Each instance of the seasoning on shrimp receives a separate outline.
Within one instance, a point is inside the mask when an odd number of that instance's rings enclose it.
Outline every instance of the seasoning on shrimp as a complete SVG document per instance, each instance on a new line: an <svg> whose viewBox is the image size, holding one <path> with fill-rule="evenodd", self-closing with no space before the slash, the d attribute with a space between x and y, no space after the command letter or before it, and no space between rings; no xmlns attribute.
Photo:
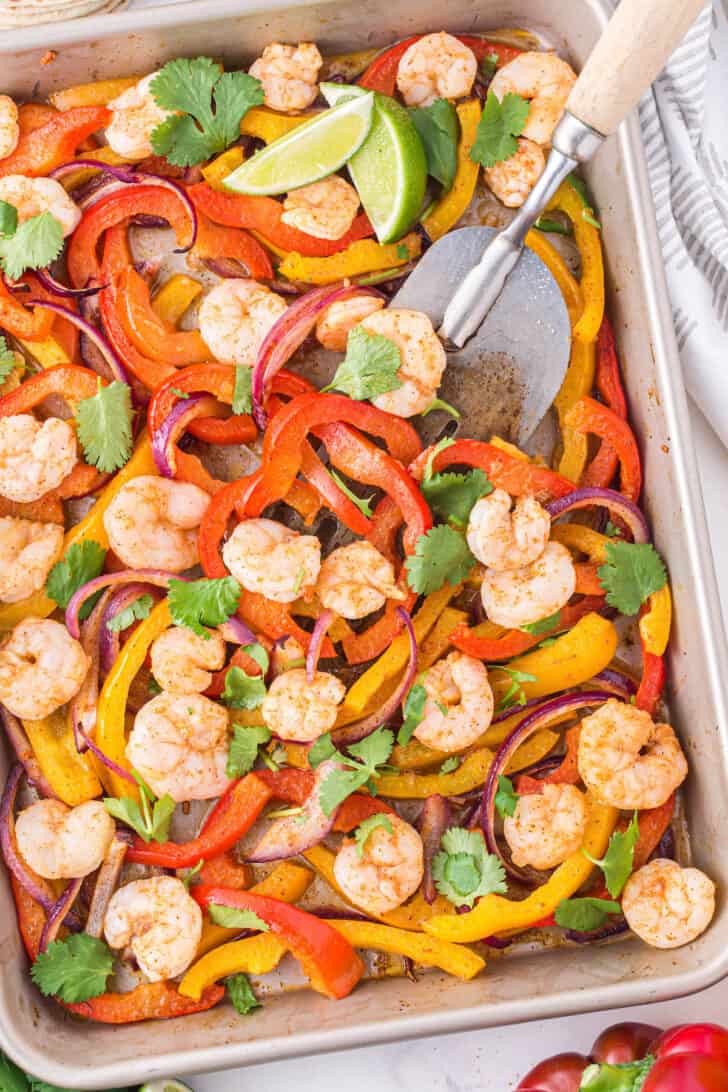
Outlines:
<svg viewBox="0 0 728 1092"><path fill-rule="evenodd" d="M715 885L700 869L684 868L674 860L657 858L636 871L628 880L622 894L622 909L630 929L650 946L662 949L673 949L689 943L703 933L712 920L715 910Z"/></svg>
<svg viewBox="0 0 728 1092"><path fill-rule="evenodd" d="M327 732L334 727L339 706L344 698L346 687L336 676L317 670L309 683L305 669L295 668L277 676L271 684L261 706L261 713L266 724L273 734L284 740L311 742Z"/></svg>
<svg viewBox="0 0 728 1092"><path fill-rule="evenodd" d="M470 94L477 72L477 61L472 50L447 32L438 32L424 36L410 46L400 60L397 75L397 88L407 105L425 107L438 98L451 99L461 98Z"/></svg>
<svg viewBox="0 0 728 1092"><path fill-rule="evenodd" d="M323 562L316 587L317 594L323 606L332 610L347 619L359 619L381 608L388 599L403 600L406 594L396 585L393 565L376 548L366 541L358 541L334 550Z"/></svg>
<svg viewBox="0 0 728 1092"><path fill-rule="evenodd" d="M0 179L0 200L13 206L17 212L18 223L21 224L34 217L46 212L50 213L61 225L64 237L71 235L81 220L81 210L58 181L50 178L33 178L22 175L8 175Z"/></svg>
<svg viewBox="0 0 728 1092"><path fill-rule="evenodd" d="M264 48L262 56L255 61L249 70L249 74L261 81L265 97L265 104L272 109L287 112L299 112L312 104L318 95L318 75L324 60L315 44L304 41L295 46L274 42Z"/></svg>
<svg viewBox="0 0 728 1092"><path fill-rule="evenodd" d="M400 384L396 389L373 397L372 401L378 408L401 417L410 417L423 412L432 402L435 397L447 363L445 350L427 315L418 311L399 308L388 308L369 315L360 323L361 328L372 334L376 334L389 338L399 349L401 361L397 374Z"/></svg>
<svg viewBox="0 0 728 1092"><path fill-rule="evenodd" d="M42 422L27 413L0 417L0 495L14 502L30 502L57 488L73 469L78 459L76 436L70 424L59 418L51 417Z"/></svg>
<svg viewBox="0 0 728 1092"><path fill-rule="evenodd" d="M35 522L25 518L0 517L0 601L7 603L16 603L29 597L44 587L49 571L62 554L64 537L63 528L57 524Z"/></svg>
<svg viewBox="0 0 728 1092"><path fill-rule="evenodd" d="M200 693L208 688L212 681L212 671L221 669L225 662L225 641L219 633L208 629L203 636L186 627L172 626L161 634L153 643L150 650L152 674L162 689L170 693L181 694Z"/></svg>
<svg viewBox="0 0 728 1092"><path fill-rule="evenodd" d="M513 507L511 497L504 489L495 489L490 495L480 498L471 509L466 538L472 553L484 566L499 571L511 571L534 563L544 552L548 543L551 524L550 516L535 498L528 496L518 497Z"/></svg>
<svg viewBox="0 0 728 1092"><path fill-rule="evenodd" d="M0 700L14 716L34 720L45 718L72 699L78 692L89 668L90 660L80 643L70 635L64 625L51 619L28 618L17 625L0 648Z"/></svg>
<svg viewBox="0 0 728 1092"><path fill-rule="evenodd" d="M265 519L251 519L239 523L223 547L222 554L226 566L244 588L278 602L293 602L312 588L319 576L321 547L318 538L312 535L302 535L273 520Z"/></svg>
<svg viewBox="0 0 728 1092"><path fill-rule="evenodd" d="M153 876L128 883L115 892L109 903L104 920L104 934L109 945L115 949L129 948L146 978L152 982L161 981L178 976L186 970L195 956L202 932L202 911L188 893L182 881L173 876Z"/></svg>
<svg viewBox="0 0 728 1092"><path fill-rule="evenodd" d="M488 88L501 101L506 94L515 94L530 101L529 110L521 137L540 145L550 145L552 133L561 117L569 95L576 80L576 75L569 64L553 53L533 51L522 53L496 72Z"/></svg>
<svg viewBox="0 0 728 1092"><path fill-rule="evenodd" d="M490 167L485 167L483 173L487 185L504 206L511 208L518 208L523 204L542 173L546 162L544 153L541 147L533 141L520 136L517 142L519 147L514 154Z"/></svg>
<svg viewBox="0 0 728 1092"><path fill-rule="evenodd" d="M561 543L549 542L541 555L533 563L504 572L489 568L484 571L481 589L481 599L489 620L506 628L518 628L537 622L554 614L564 606L574 593L576 582L575 568L569 551Z"/></svg>
<svg viewBox="0 0 728 1092"><path fill-rule="evenodd" d="M177 574L194 566L199 560L197 541L198 529L210 501L209 494L193 484L146 475L142 475L125 483L110 503L102 518L112 549L129 568L160 568Z"/></svg>
<svg viewBox="0 0 728 1092"><path fill-rule="evenodd" d="M454 652L430 667L420 680L427 694L422 720L413 731L416 738L428 747L445 752L458 752L471 745L488 729L493 715L494 700L485 665L478 660L459 652Z"/></svg>
<svg viewBox="0 0 728 1092"><path fill-rule="evenodd" d="M171 116L170 112L159 106L151 90L151 85L160 72L156 70L107 104L112 114L112 119L105 132L106 139L111 150L126 159L134 161L141 160L153 154L151 138L153 131Z"/></svg>
<svg viewBox="0 0 728 1092"><path fill-rule="evenodd" d="M317 238L337 240L350 229L359 208L359 197L355 189L344 179L336 175L321 180L289 192L283 203L282 222Z"/></svg>
<svg viewBox="0 0 728 1092"><path fill-rule="evenodd" d="M588 808L585 795L575 786L567 784L545 784L541 792L520 796L514 814L504 818L503 831L505 839L509 846L513 863L518 866L530 866L536 869L545 870L555 868L578 850L582 843L588 817Z"/></svg>
<svg viewBox="0 0 728 1092"><path fill-rule="evenodd" d="M316 337L323 347L333 351L342 352L346 351L349 332L365 318L384 307L384 299L370 295L361 295L342 300L338 300L329 305L322 313L316 325Z"/></svg>
<svg viewBox="0 0 728 1092"><path fill-rule="evenodd" d="M0 95L0 160L8 157L14 152L18 144L20 133L18 118L18 109L13 99L6 95Z"/></svg>
<svg viewBox="0 0 728 1092"><path fill-rule="evenodd" d="M19 853L32 870L47 879L67 879L87 876L100 866L114 838L116 828L112 818L101 801L89 800L71 809L59 800L42 799L20 812L15 821L15 832Z"/></svg>
<svg viewBox="0 0 728 1092"><path fill-rule="evenodd" d="M375 916L379 916L403 904L419 887L423 877L424 861L422 840L414 828L395 814L387 814L388 826L379 826L370 833L361 852L353 840L345 840L338 851L334 864L334 876L345 897L360 909Z"/></svg>
<svg viewBox="0 0 728 1092"><path fill-rule="evenodd" d="M270 329L286 310L287 305L280 296L253 280L232 278L223 281L214 287L203 299L199 312L199 328L202 336L215 358L222 363L248 366L252 367L264 338Z"/></svg>

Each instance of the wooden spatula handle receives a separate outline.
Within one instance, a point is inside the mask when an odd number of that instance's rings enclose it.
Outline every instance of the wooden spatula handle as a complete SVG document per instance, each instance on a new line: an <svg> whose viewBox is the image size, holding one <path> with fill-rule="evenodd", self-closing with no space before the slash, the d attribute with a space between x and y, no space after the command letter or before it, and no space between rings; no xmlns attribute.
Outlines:
<svg viewBox="0 0 728 1092"><path fill-rule="evenodd" d="M604 135L613 132L654 80L703 7L706 0L621 0L605 31L588 59L571 92L566 109L580 120Z"/></svg>

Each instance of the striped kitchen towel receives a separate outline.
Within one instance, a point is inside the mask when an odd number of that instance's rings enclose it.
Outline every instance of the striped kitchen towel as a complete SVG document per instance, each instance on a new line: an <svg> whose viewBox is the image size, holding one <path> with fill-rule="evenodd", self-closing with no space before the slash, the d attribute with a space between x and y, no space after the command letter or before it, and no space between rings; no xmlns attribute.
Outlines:
<svg viewBox="0 0 728 1092"><path fill-rule="evenodd" d="M707 6L640 106L640 118L677 337L687 389L726 446L728 442L728 116L728 0L718 0Z"/></svg>

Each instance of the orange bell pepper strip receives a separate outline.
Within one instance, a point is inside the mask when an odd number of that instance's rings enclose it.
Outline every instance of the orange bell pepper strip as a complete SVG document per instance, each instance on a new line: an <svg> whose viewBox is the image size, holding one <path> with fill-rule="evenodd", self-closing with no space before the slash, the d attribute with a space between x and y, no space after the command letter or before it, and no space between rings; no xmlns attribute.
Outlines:
<svg viewBox="0 0 728 1092"><path fill-rule="evenodd" d="M672 611L672 599L669 586L667 583L662 589L652 594L640 611L639 630L643 664L642 676L635 700L635 704L652 715L663 691L665 680L664 654L667 647L671 627Z"/></svg>
<svg viewBox="0 0 728 1092"><path fill-rule="evenodd" d="M64 111L81 106L105 106L124 92L138 83L142 76L130 76L98 81L72 86L52 93L49 97L52 104L58 111Z"/></svg>
<svg viewBox="0 0 728 1092"><path fill-rule="evenodd" d="M58 110L52 105L40 103L25 103L18 108L18 125L21 138L45 125L58 115Z"/></svg>
<svg viewBox="0 0 728 1092"><path fill-rule="evenodd" d="M187 191L196 208L215 223L228 227L256 231L277 247L285 251L293 251L305 257L323 257L332 255L344 249L354 242L374 234L373 227L364 213L359 214L348 231L338 239L332 240L319 239L282 222L283 205L271 197L225 193L214 190L205 183L198 183L189 187Z"/></svg>
<svg viewBox="0 0 728 1092"><path fill-rule="evenodd" d="M22 341L37 342L45 340L50 334L54 321L55 315L51 312L37 307L30 309L25 307L21 301L21 297L10 292L3 278L0 276L0 327L8 333Z"/></svg>
<svg viewBox="0 0 728 1092"><path fill-rule="evenodd" d="M111 119L111 114L106 108L93 106L73 109L48 118L46 123L25 133L20 139L14 152L0 162L0 178L17 174L33 177L46 176L53 170L72 159L77 148L86 138L107 126Z"/></svg>
<svg viewBox="0 0 728 1092"><path fill-rule="evenodd" d="M575 403L566 414L564 420L568 427L581 434L592 434L611 443L617 453L620 466L620 491L632 501L637 502L641 491L642 473L640 454L634 434L628 423L613 410L590 397L584 397Z"/></svg>
<svg viewBox="0 0 728 1092"><path fill-rule="evenodd" d="M253 873L250 866L235 859L230 852L228 851L203 861L199 874L199 881L204 884L227 887L233 889L249 888L253 879Z"/></svg>
<svg viewBox="0 0 728 1092"><path fill-rule="evenodd" d="M215 905L253 911L286 946L300 963L312 986L316 991L334 999L341 999L350 993L364 973L364 964L347 940L325 921L294 906L279 900L243 891L234 891L221 887L198 885L190 892L203 910Z"/></svg>
<svg viewBox="0 0 728 1092"><path fill-rule="evenodd" d="M612 327L608 318L605 314L597 340L596 386L604 402L622 419L627 419L627 404L621 377ZM619 462L617 452L607 439L603 439L598 450L586 468L580 482L581 486L605 488L609 487L616 473Z"/></svg>
<svg viewBox="0 0 728 1092"><path fill-rule="evenodd" d="M267 785L254 774L248 774L244 778L234 781L220 798L197 838L185 843L146 843L137 836L128 851L126 859L130 862L172 868L192 867L202 860L218 856L231 848L255 823L273 794Z"/></svg>
<svg viewBox="0 0 728 1092"><path fill-rule="evenodd" d="M235 368L229 365L212 362L188 367L175 372L156 388L148 409L148 424L152 434L159 429L179 399L179 390L184 394L208 392L227 405L232 404L235 382ZM190 423L189 431L200 438L212 443L250 443L257 436L257 429L251 417L246 414L230 416L223 420L210 418ZM192 426L204 424L205 428L201 429Z"/></svg>
<svg viewBox="0 0 728 1092"><path fill-rule="evenodd" d="M516 783L516 790L519 795L526 795L540 793L544 784L577 784L579 780L578 761L578 746L580 731L580 724L567 730L565 734L566 746L566 751L560 765L542 778L534 778L526 774L520 775Z"/></svg>
<svg viewBox="0 0 728 1092"><path fill-rule="evenodd" d="M130 265L119 278L115 289L120 303L119 314L128 336L138 351L176 367L200 363L210 359L211 355L198 330L178 331L172 326L159 319L152 307L149 286L144 278Z"/></svg>
<svg viewBox="0 0 728 1092"><path fill-rule="evenodd" d="M387 49L372 62L358 81L359 86L390 96L394 95L396 88L396 77L400 61L409 47L421 39L423 35L416 35L401 41ZM519 49L483 38L469 35L454 35L457 39L473 51L478 62L491 53L497 58L496 67L500 68L521 53Z"/></svg>
<svg viewBox="0 0 728 1092"><path fill-rule="evenodd" d="M482 631L494 628L490 622L471 628L466 625L459 625L451 635L451 644L462 652L475 658L493 662L505 661L522 654L533 648L546 638L556 633L569 630L590 613L598 611L604 607L605 599L603 594L597 596L586 596L577 603L568 605L561 609L559 616L550 629L538 635L534 635L518 629L504 630L500 636L485 635Z"/></svg>
<svg viewBox="0 0 728 1092"><path fill-rule="evenodd" d="M65 360L57 362L70 363L79 360L79 343L80 337L78 328L69 321L58 314L54 314L51 332L52 338L65 356ZM44 286L35 274L26 271L20 282L29 285L30 291L26 294L29 299L58 302L58 295ZM78 313L78 306L74 299L66 299L63 304L71 311ZM33 353L33 343L29 350Z"/></svg>
<svg viewBox="0 0 728 1092"><path fill-rule="evenodd" d="M217 224L198 210L198 235L192 252L195 257L202 259L231 259L239 262L248 270L246 275L258 280L271 279L274 275L270 257L258 241L241 229Z"/></svg>

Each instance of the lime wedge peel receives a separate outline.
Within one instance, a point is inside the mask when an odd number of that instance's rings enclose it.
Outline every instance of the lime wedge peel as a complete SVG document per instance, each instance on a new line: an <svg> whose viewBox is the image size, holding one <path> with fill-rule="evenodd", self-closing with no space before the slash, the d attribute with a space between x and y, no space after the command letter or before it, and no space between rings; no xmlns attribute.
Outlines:
<svg viewBox="0 0 728 1092"><path fill-rule="evenodd" d="M340 170L362 145L368 136L372 123L374 103L374 92L367 92L334 106L282 136L254 155L224 179L225 187L234 192L250 195L278 195L320 180Z"/></svg>

